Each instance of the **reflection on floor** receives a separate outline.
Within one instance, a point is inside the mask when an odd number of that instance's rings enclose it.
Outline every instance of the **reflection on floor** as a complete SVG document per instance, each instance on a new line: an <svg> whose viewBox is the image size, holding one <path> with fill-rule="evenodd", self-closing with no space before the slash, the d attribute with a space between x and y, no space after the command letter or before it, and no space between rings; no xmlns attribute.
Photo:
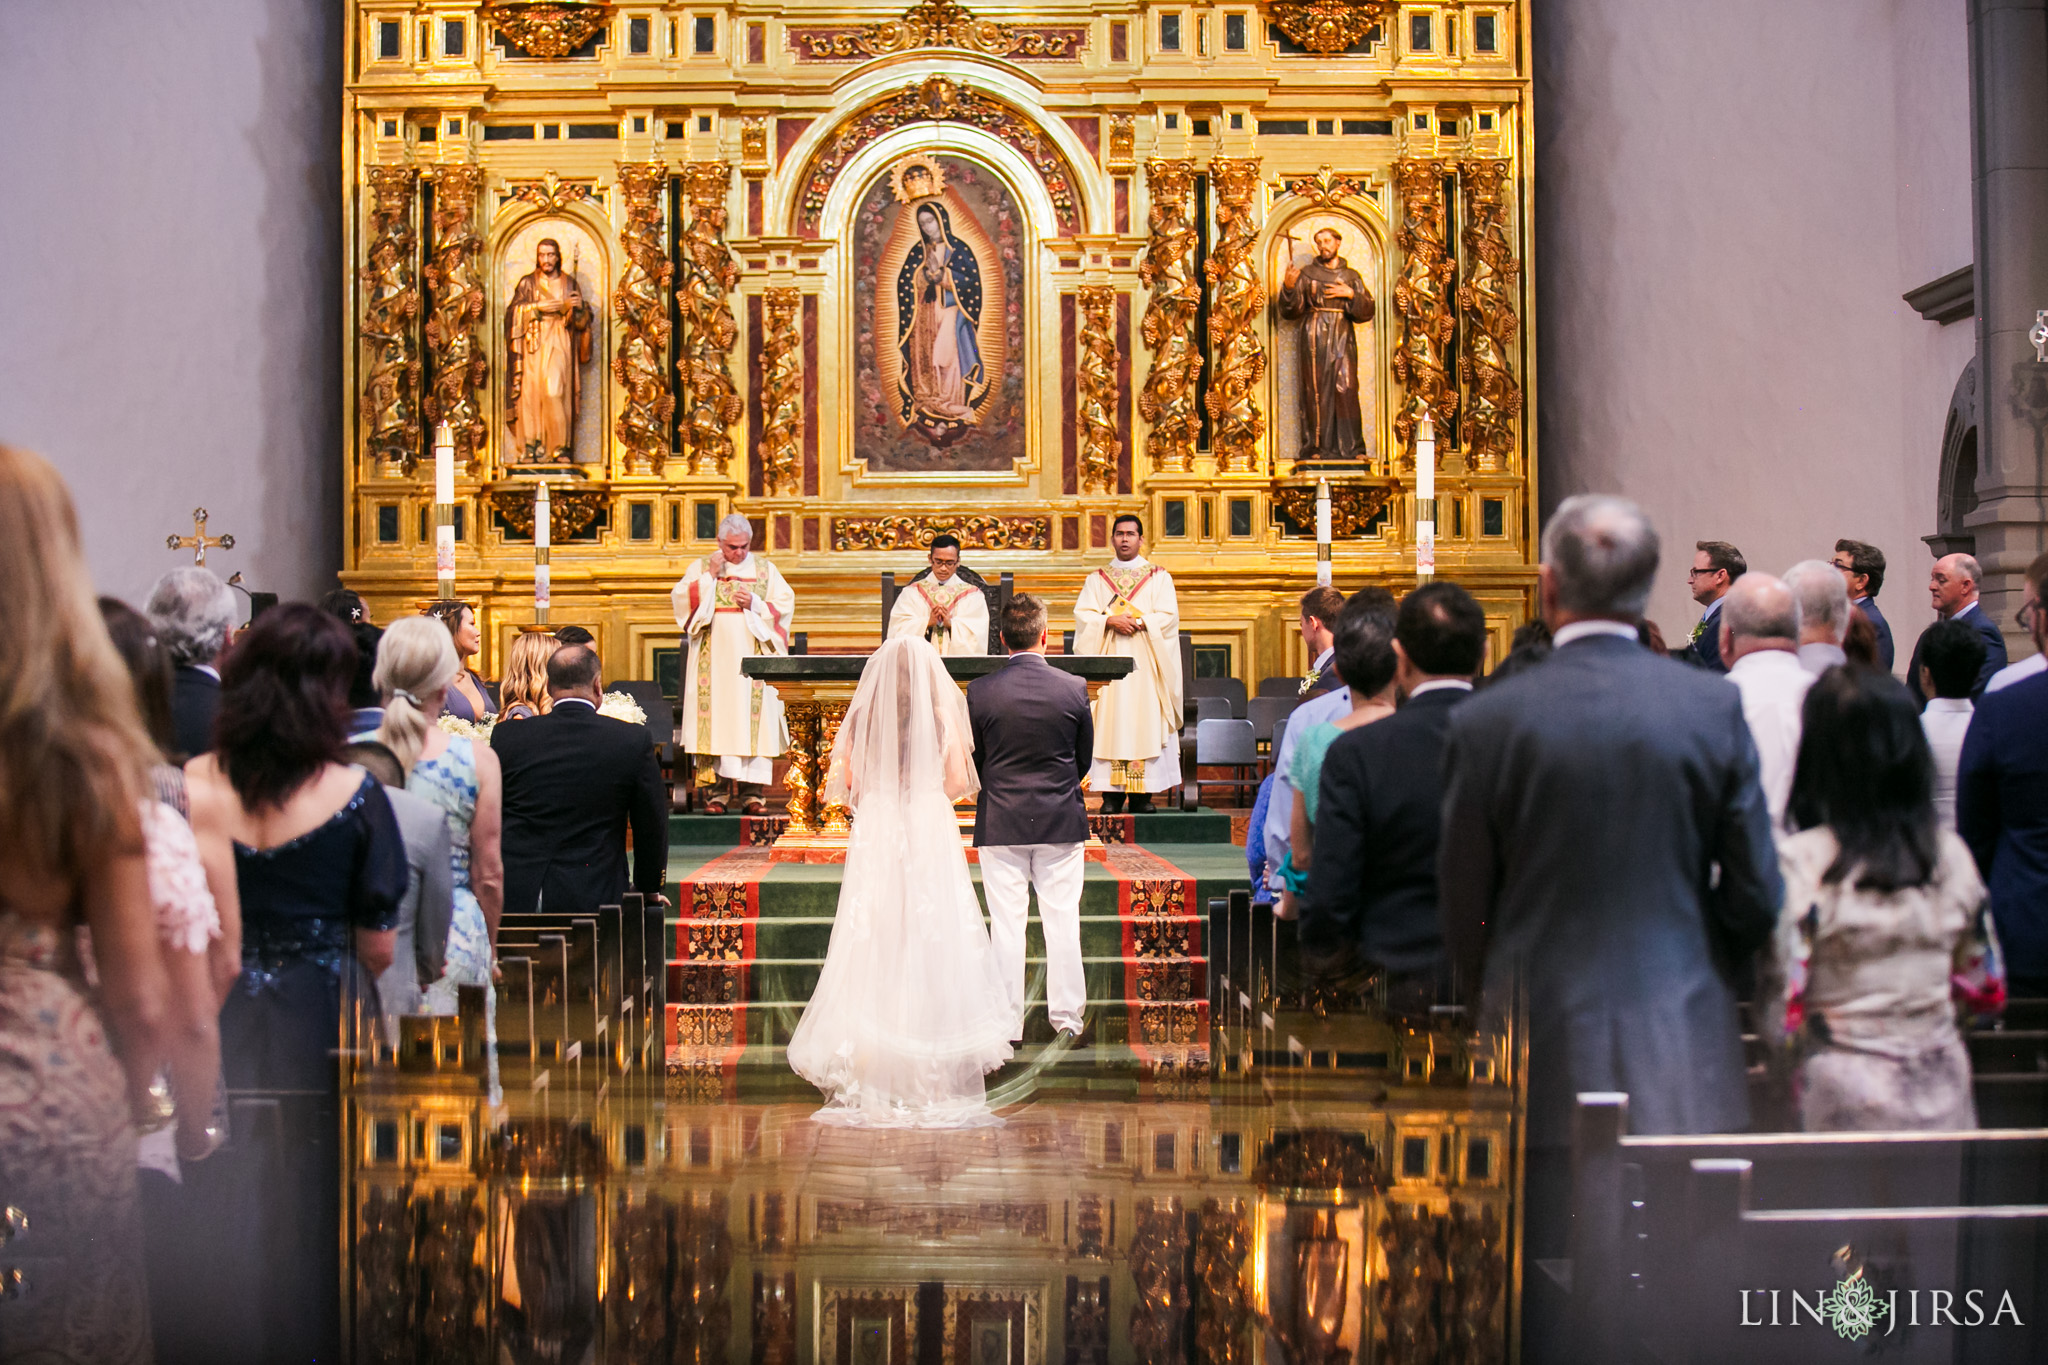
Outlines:
<svg viewBox="0 0 2048 1365"><path fill-rule="evenodd" d="M399 1048L356 1069L349 1103L350 1355L362 1362L813 1362L1109 1365L1113 1362L1507 1361L1519 1288L1520 1066L1511 1037L1467 1031L1453 1015L1407 1024L1358 1001L1288 1000L1277 991L1270 919L1251 929L1241 849L1220 842L1141 845L1135 824L1090 867L1082 907L1091 1025L1080 1047L1053 1038L1044 1020L1037 922L1030 929L1032 1017L1020 1056L989 1080L1001 1127L960 1131L848 1130L810 1122L819 1097L781 1059L828 940L839 869L770 861L748 845L674 849L671 917L634 905L588 915L507 919L495 1046L503 1102L492 1103L483 1019L406 1020Z"/></svg>

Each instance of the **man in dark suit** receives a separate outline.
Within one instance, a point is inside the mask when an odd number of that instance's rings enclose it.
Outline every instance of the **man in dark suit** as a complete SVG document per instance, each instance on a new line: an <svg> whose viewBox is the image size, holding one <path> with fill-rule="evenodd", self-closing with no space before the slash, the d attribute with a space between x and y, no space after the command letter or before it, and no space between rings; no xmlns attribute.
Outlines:
<svg viewBox="0 0 2048 1365"><path fill-rule="evenodd" d="M1981 699L1992 676L2007 666L2008 652L2001 630L1982 607L1979 591L1983 570L1971 555L1956 553L1938 558L1930 573L1929 591L1932 604L1941 620L1961 621L1976 631L1986 644L1986 657L1970 692L1972 702ZM1916 640L1906 682L1917 703L1924 708L1927 699L1919 680L1922 662L1922 644Z"/></svg>
<svg viewBox="0 0 2048 1365"><path fill-rule="evenodd" d="M1395 678L1406 702L1394 715L1343 734L1330 745L1322 767L1308 894L1298 925L1304 950L1374 963L1385 973L1389 1005L1399 1014L1424 1017L1444 997L1444 954L1437 891L1442 752L1453 709L1472 695L1472 680L1483 660L1486 629L1483 611L1466 590L1452 583L1434 583L1410 593L1402 603L1394 629ZM1357 617L1340 625L1336 646L1339 658L1370 623Z"/></svg>
<svg viewBox="0 0 2048 1365"><path fill-rule="evenodd" d="M2011 995L2018 997L2048 996L2048 674L2037 674L1995 692L1986 692L1978 703L1963 744L1957 780L1957 826L1973 853L1989 889L1995 925L2005 957ZM2041 606L2044 583L2048 583L2048 553L2036 558L2026 570L2023 616L2038 652L2048 653L2048 613Z"/></svg>
<svg viewBox="0 0 2048 1365"><path fill-rule="evenodd" d="M1698 541L1692 569L1688 573L1689 590L1695 601L1706 608L1689 644L1670 656L1717 673L1727 673L1729 665L1722 655L1719 638L1719 615L1724 600L1734 584L1747 571L1746 560L1734 544L1722 541Z"/></svg>
<svg viewBox="0 0 2048 1365"><path fill-rule="evenodd" d="M1580 1091L1628 1092L1630 1130L1642 1133L1735 1132L1748 1122L1745 1065L1730 976L1770 939L1782 891L1757 760L1737 690L1722 679L1657 657L1637 643L1637 627L1658 567L1657 537L1639 507L1621 498L1582 495L1566 500L1544 528L1539 591L1556 647L1547 661L1459 704L1448 726L1438 881L1446 944L1459 982L1482 981L1485 1012L1497 1015L1510 1006L1517 981L1528 1012L1530 1256L1562 1256L1574 1096Z"/></svg>
<svg viewBox="0 0 2048 1365"><path fill-rule="evenodd" d="M1878 661L1885 672L1890 672L1894 669L1895 647L1891 627L1875 602L1884 582L1886 561L1882 552L1874 545L1846 538L1836 542L1832 563L1844 576L1852 606L1862 611L1876 632Z"/></svg>
<svg viewBox="0 0 2048 1365"><path fill-rule="evenodd" d="M626 835L630 824L633 850L633 888L665 904L668 804L650 731L596 713L601 696L599 658L588 646L572 645L559 649L548 661L548 690L554 706L548 714L495 726L490 743L503 771L504 911L587 911L620 901L627 888Z"/></svg>
<svg viewBox="0 0 2048 1365"><path fill-rule="evenodd" d="M219 662L226 652L236 615L233 591L209 569L191 564L164 574L153 587L144 609L171 659L174 669L171 703L175 752L171 757L178 762L211 750L220 690Z"/></svg>
<svg viewBox="0 0 2048 1365"><path fill-rule="evenodd" d="M1078 924L1088 820L1080 787L1093 755L1093 725L1084 683L1046 663L1047 613L1041 600L1019 593L1002 610L997 628L1011 655L1004 667L969 684L967 695L980 786L974 834L996 957L1017 1023L1014 1041L1023 1038L1025 935L1030 890L1036 890L1046 949L1048 1015L1058 1033L1078 1039L1083 1027L1087 995Z"/></svg>

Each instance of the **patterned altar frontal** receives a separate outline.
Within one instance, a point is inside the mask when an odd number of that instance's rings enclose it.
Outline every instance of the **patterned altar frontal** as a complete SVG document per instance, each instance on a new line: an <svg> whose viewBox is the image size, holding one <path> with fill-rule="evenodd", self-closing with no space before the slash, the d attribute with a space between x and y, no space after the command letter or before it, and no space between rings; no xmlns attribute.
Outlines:
<svg viewBox="0 0 2048 1365"><path fill-rule="evenodd" d="M1296 604L1317 576L1316 489L1329 485L1335 585L1406 588L1418 573L1417 434L1431 418L1436 569L1482 602L1497 656L1534 609L1537 451L1532 341L1530 44L1525 0L1151 5L1113 12L1075 0L976 9L957 0L624 5L608 0L348 0L344 102L348 323L343 577L381 622L433 594L435 435L445 424L454 458L455 594L476 605L488 678L533 614L535 485L551 486L551 619L591 629L611 678L660 679L680 655L666 590L736 512L792 587L809 650L866 652L882 639L878 575L914 573L934 536L958 536L967 568L1049 602L1057 641L1121 514L1143 520L1146 557L1174 575L1193 677L1258 683L1307 670Z"/></svg>

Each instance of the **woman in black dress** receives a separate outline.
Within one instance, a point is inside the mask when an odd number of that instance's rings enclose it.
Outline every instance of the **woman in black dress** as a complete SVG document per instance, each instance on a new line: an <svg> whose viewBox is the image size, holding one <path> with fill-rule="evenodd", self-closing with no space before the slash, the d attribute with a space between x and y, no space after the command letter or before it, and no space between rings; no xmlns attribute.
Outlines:
<svg viewBox="0 0 2048 1365"><path fill-rule="evenodd" d="M192 807L216 803L233 835L243 916L242 970L221 1016L221 1045L227 1086L238 1120L219 1207L226 1221L216 1357L291 1362L335 1359L340 1326L338 1253L342 1213L338 1126L342 1059L351 1051L354 1018L376 1018L374 979L390 963L397 909L408 882L403 843L388 801L376 779L338 760L346 738L347 694L357 650L346 626L309 606L293 604L270 610L236 643L223 669L217 750L187 765ZM274 1112L276 1123L243 1120Z"/></svg>

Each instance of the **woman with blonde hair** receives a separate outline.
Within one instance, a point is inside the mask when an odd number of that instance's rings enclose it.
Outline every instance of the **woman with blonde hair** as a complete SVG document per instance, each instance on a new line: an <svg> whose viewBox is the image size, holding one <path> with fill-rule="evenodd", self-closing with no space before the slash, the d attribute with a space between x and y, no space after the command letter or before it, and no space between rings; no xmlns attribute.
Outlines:
<svg viewBox="0 0 2048 1365"><path fill-rule="evenodd" d="M0 1359L148 1361L151 1351L136 1202L134 1115L154 1115L149 1089L157 1068L169 989L158 943L141 823L153 750L139 717L134 689L96 608L69 493L57 472L38 455L0 447L0 682L0 939L0 1202L26 1216L43 1268L27 1293L0 1298ZM90 928L98 992L87 986L77 947L79 927Z"/></svg>
<svg viewBox="0 0 2048 1365"><path fill-rule="evenodd" d="M500 722L547 714L552 708L552 700L548 694L546 668L547 662L562 644L555 635L544 632L522 633L512 644L500 688Z"/></svg>
<svg viewBox="0 0 2048 1365"><path fill-rule="evenodd" d="M373 678L385 706L384 720L373 738L389 747L407 772L406 790L440 806L447 819L453 856L454 908L442 978L427 988L423 1009L429 1014L454 1015L459 985L490 986L496 969L494 947L503 896L500 766L489 745L442 731L437 722L461 666L448 632L430 617L416 617L395 622L381 639Z"/></svg>

